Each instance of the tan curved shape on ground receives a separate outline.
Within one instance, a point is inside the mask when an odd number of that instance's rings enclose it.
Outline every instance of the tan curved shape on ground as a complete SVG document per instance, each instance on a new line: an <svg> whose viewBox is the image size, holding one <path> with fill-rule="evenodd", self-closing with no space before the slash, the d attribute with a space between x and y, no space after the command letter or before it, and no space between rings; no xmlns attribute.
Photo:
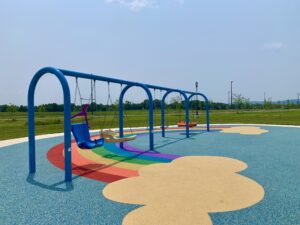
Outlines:
<svg viewBox="0 0 300 225"><path fill-rule="evenodd" d="M259 127L251 126L235 126L233 127L227 128L223 128L221 132L226 133L235 133L247 135L258 135L269 132L268 130L263 129Z"/></svg>
<svg viewBox="0 0 300 225"><path fill-rule="evenodd" d="M251 206L263 199L264 195L264 190L259 184L247 177L241 175L237 173L247 168L246 164L240 161L234 159L221 157L199 156L191 156L189 157L181 157L168 164L155 164L144 167L139 171L140 176L126 179L114 182L107 185L103 191L104 197L118 202L143 205L143 206L130 212L123 220L123 225L170 225L188 224L191 225L211 225L212 222L208 213L213 212L223 212L237 210Z"/></svg>

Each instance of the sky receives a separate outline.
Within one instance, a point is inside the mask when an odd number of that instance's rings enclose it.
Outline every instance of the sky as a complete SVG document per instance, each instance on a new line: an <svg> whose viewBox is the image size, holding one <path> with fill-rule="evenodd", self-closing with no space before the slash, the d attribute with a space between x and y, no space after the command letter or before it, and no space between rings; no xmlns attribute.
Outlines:
<svg viewBox="0 0 300 225"><path fill-rule="evenodd" d="M30 81L36 71L45 66L50 66L83 72L186 90L195 90L195 81L199 81L199 91L206 94L208 98L216 102L227 102L231 79L233 82L233 93L242 95L253 100L263 100L265 94L274 100L295 99L300 91L300 0L122 0L0 0L0 77L1 81L0 96L0 104L27 104L27 92ZM55 102L61 103L63 98L61 88L57 80L52 75L47 75L40 80L37 88L35 100L36 104ZM141 89L135 87L126 94L126 100L137 102L147 97ZM97 83L97 101L106 103L108 94L106 83ZM79 80L83 97L88 96L90 91L89 81ZM119 85L111 85L113 99L117 99L120 89ZM74 79L68 79L72 93L74 99ZM161 93L156 93L158 99Z"/></svg>

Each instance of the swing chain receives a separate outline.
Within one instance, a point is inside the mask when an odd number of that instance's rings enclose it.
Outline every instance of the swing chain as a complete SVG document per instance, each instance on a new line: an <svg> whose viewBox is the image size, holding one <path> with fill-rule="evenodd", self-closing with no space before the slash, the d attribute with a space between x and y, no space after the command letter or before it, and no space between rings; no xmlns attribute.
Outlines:
<svg viewBox="0 0 300 225"><path fill-rule="evenodd" d="M157 108L156 107L155 105L156 103L156 89L154 87L154 100L153 109Z"/></svg>
<svg viewBox="0 0 300 225"><path fill-rule="evenodd" d="M97 101L96 97L97 99L96 86L96 81L94 78L93 82L94 96L95 108L95 112L97 112Z"/></svg>
<svg viewBox="0 0 300 225"><path fill-rule="evenodd" d="M78 84L78 77L76 77L76 84L74 98L73 104L74 103L72 111L74 111L76 107L77 98Z"/></svg>

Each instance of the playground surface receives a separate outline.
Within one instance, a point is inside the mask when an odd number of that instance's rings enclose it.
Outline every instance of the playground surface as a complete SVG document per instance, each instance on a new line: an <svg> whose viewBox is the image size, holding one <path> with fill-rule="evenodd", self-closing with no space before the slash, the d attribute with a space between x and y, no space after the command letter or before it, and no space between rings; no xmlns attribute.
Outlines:
<svg viewBox="0 0 300 225"><path fill-rule="evenodd" d="M263 225L267 224L290 225L300 224L300 181L299 177L300 165L299 143L300 127L257 125L246 126L225 125L221 126L212 126L211 132L207 132L202 126L191 130L191 137L187 139L184 130L170 128L163 139L158 129L154 135L156 152L149 151L148 130L136 129L137 139L124 144L126 151L121 149L117 143L106 143L101 147L90 150L79 149L72 141L72 156L73 178L71 183L64 183L64 173L63 136L40 139L36 141L37 172L33 175L28 173L28 143L26 142L0 147L0 163L1 177L0 192L1 196L0 207L1 224L140 224L212 224L216 225L227 224L236 225L240 224Z"/></svg>

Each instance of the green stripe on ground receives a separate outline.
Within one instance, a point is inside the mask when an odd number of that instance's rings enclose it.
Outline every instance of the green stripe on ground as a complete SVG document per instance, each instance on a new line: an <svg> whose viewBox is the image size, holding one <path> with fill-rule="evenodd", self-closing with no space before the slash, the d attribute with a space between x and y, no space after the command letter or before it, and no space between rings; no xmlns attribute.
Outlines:
<svg viewBox="0 0 300 225"><path fill-rule="evenodd" d="M150 165L148 164L160 163L160 162L148 160L140 159L138 157L139 154L136 155L131 157L120 156L113 153L109 151L103 147L98 147L100 148L95 148L91 150L95 153L105 158L107 158L122 162L130 163L135 164Z"/></svg>

